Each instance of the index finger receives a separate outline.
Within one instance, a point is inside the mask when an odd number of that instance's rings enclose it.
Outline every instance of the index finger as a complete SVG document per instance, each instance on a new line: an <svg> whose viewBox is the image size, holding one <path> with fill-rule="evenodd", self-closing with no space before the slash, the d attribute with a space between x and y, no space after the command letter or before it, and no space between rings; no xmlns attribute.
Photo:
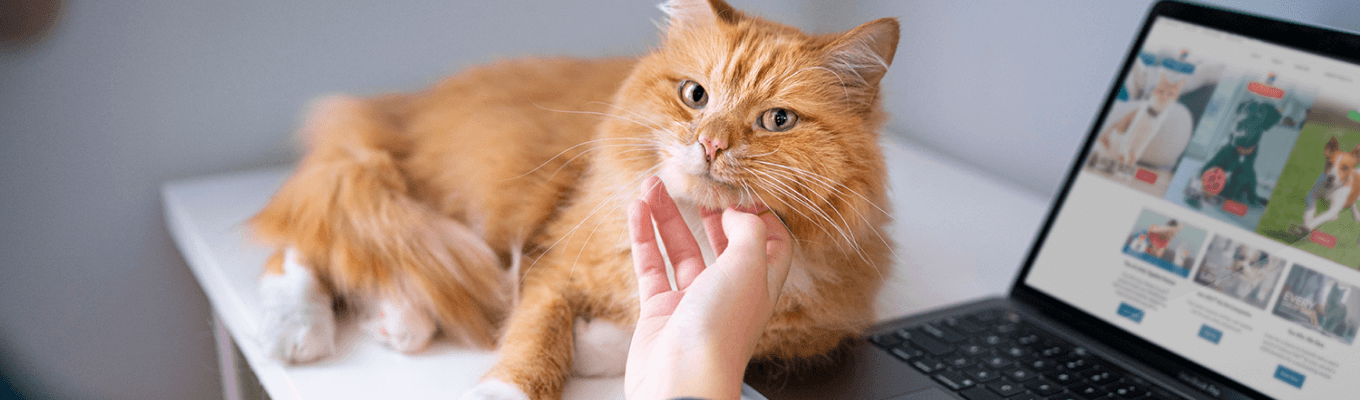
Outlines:
<svg viewBox="0 0 1360 400"><path fill-rule="evenodd" d="M628 209L628 228L630 233L631 251L638 287L639 301L644 303L653 296L670 290L671 286L666 273L666 268L657 244L652 221L652 213L647 203L640 200L633 200Z"/></svg>
<svg viewBox="0 0 1360 400"><path fill-rule="evenodd" d="M643 184L643 200L647 202L671 263L674 269L677 287L683 291L704 268L703 253L673 199L669 194L663 182L658 177L650 177Z"/></svg>

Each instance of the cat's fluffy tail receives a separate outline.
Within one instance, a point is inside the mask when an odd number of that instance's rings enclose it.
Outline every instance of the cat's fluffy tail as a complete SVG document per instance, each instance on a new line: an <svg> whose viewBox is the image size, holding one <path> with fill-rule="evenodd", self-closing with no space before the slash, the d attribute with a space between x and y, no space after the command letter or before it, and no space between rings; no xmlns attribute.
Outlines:
<svg viewBox="0 0 1360 400"><path fill-rule="evenodd" d="M398 295L424 306L435 317L446 336L467 345L489 347L494 344L496 327L509 307L508 278L494 252L476 233L458 221L438 213L412 197L397 160L405 141L392 125L390 116L375 102L344 96L332 96L316 101L301 131L308 153L295 172L250 224L257 236L276 246L296 248L322 281L340 295L370 298L381 295Z"/></svg>

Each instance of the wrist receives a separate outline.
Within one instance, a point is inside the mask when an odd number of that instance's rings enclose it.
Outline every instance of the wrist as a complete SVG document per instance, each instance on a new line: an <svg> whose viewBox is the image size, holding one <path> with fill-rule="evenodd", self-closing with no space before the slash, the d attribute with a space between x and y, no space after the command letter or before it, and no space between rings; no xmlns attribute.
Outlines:
<svg viewBox="0 0 1360 400"><path fill-rule="evenodd" d="M741 386L746 366L749 360L749 350L739 345L725 345L721 342L705 341L705 343L686 349L677 349L677 353L669 358L671 377L667 380L671 385L663 391L666 399L690 397L709 400L740 399Z"/></svg>

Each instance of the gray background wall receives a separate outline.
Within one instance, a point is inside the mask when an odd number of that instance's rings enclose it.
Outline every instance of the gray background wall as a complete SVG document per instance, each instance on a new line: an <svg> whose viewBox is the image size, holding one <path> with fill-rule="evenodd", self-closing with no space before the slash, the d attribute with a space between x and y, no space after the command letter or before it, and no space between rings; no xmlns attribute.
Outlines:
<svg viewBox="0 0 1360 400"><path fill-rule="evenodd" d="M336 91L366 94L419 88L463 66L499 57L532 54L604 55L641 53L656 42L654 0L444 2L274 1L129 1L67 3L52 31L42 41L20 47L0 48L0 374L21 393L34 398L190 399L220 397L207 302L165 231L157 190L163 181L286 163L295 160L289 136L298 108L314 94ZM738 7L816 31L841 30L882 15L902 18L904 38L886 85L893 130L1026 189L1048 196L1054 189L1148 4L1147 0L1123 2L894 1L732 0ZM1356 4L1340 0L1327 2L1223 1L1232 6L1282 17L1355 29L1360 20ZM1063 59L1062 65L1023 61L1034 59Z"/></svg>

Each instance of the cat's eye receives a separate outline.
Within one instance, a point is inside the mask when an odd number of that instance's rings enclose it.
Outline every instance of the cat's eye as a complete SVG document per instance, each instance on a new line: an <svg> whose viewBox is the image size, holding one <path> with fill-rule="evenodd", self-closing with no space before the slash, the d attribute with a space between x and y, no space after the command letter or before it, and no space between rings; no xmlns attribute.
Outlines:
<svg viewBox="0 0 1360 400"><path fill-rule="evenodd" d="M695 109L702 109L706 104L708 100L708 96L704 87L697 83L691 80L686 80L681 82L679 92L682 101L689 107Z"/></svg>
<svg viewBox="0 0 1360 400"><path fill-rule="evenodd" d="M763 112L757 121L758 127L764 130L772 132L781 132L786 131L795 126L798 121L798 115L791 110L780 108L774 108Z"/></svg>

